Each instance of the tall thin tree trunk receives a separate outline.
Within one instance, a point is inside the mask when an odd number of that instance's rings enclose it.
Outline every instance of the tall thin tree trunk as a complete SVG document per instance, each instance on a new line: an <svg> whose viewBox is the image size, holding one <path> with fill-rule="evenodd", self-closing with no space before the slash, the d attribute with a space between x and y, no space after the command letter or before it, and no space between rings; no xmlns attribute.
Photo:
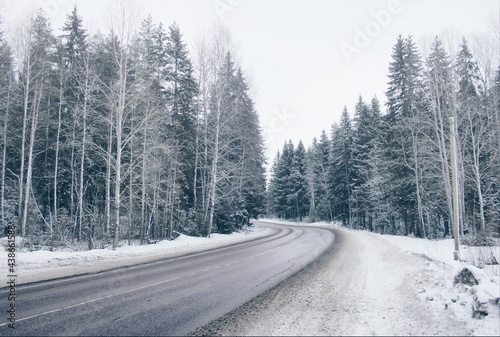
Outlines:
<svg viewBox="0 0 500 337"><path fill-rule="evenodd" d="M193 203L196 210L197 204L197 181L198 177L197 177L199 161L199 133L200 117L199 119L201 106L197 109L196 119L195 142L195 151L193 179Z"/></svg>
<svg viewBox="0 0 500 337"><path fill-rule="evenodd" d="M23 116L23 122L21 144L21 158L19 180L19 193L18 214L20 217L19 222L21 226L21 232L24 237L25 231L24 225L25 221L23 218L24 212L23 208L24 202L24 183L26 148L25 150L28 115L28 108L30 87L31 77L31 65L30 63L31 59L29 55L30 50L31 46L31 39L30 37L27 49L28 54L28 58L26 61L26 75L24 79L26 82L24 86L24 93Z"/></svg>
<svg viewBox="0 0 500 337"><path fill-rule="evenodd" d="M146 169L147 147L146 143L147 139L148 121L149 107L148 103L148 109L145 116L143 136L142 162L141 183L142 184L141 189L141 223L140 236L141 244L143 244L145 240L146 232L145 234L147 220L146 215Z"/></svg>
<svg viewBox="0 0 500 337"><path fill-rule="evenodd" d="M157 218L159 201L158 202L159 196L159 191L160 187L158 181L159 183L160 179L159 174L157 174L154 180L153 202L151 213L152 220L151 222L151 226L153 229L153 238L157 238L159 229L157 224L158 220ZM149 240L150 229L148 228L147 236Z"/></svg>
<svg viewBox="0 0 500 337"><path fill-rule="evenodd" d="M132 243L133 229L133 140L130 140L130 144L129 149L130 147L129 164L129 207L128 205L129 211L129 220L128 239L128 243L129 247Z"/></svg>
<svg viewBox="0 0 500 337"><path fill-rule="evenodd" d="M476 138L475 131L478 132L474 127L472 117L469 110L468 115L470 131L472 146L473 154L472 152L473 160L473 164L474 180L476 188L478 195L479 202L480 228L483 234L486 230L484 211L484 206L483 193L481 184L481 180L480 163L479 161L480 157L478 140Z"/></svg>
<svg viewBox="0 0 500 337"><path fill-rule="evenodd" d="M76 219L75 210L74 191L75 193L75 179L76 181L75 175L76 171L75 166L75 154L76 132L76 116L73 110L73 121L72 136L71 149L70 164L71 176L70 199L70 218L74 225L73 240L76 236L77 241L80 240L78 227L78 223Z"/></svg>
<svg viewBox="0 0 500 337"><path fill-rule="evenodd" d="M87 122L88 97L89 93L89 87L88 78L89 74L88 63L86 66L86 73L84 94L84 98L82 122L82 137L81 141L82 143L81 147L80 166L79 189L78 202L79 215L78 218L79 228L79 232L78 237L81 238L83 222L83 218L84 180L84 170L86 150L86 144ZM89 236L89 249L92 249L92 243L91 230L88 234Z"/></svg>
<svg viewBox="0 0 500 337"><path fill-rule="evenodd" d="M210 204L209 221L206 235L209 238L213 227L213 222L214 214L216 199L217 175L218 171L219 149L220 120L221 110L221 100L219 96L217 103L216 119L214 145L214 149L213 154L211 171L210 178L210 189L209 200Z"/></svg>
<svg viewBox="0 0 500 337"><path fill-rule="evenodd" d="M115 126L116 134L116 149L115 172L115 185L114 208L115 217L114 222L114 227L113 248L117 247L119 239L120 222L121 190L121 169L122 145L122 132L126 93L127 81L127 63L125 50L121 49L120 51L119 66L119 84L118 105L116 113L116 122ZM121 45L120 48L123 48Z"/></svg>
<svg viewBox="0 0 500 337"><path fill-rule="evenodd" d="M206 236L206 225L208 221L209 217L209 175L208 154L209 150L208 141L208 113L206 107L204 110L205 119L204 136L204 158L202 179L201 186L202 191L201 191L203 211L203 216L202 223L203 227L202 230Z"/></svg>
<svg viewBox="0 0 500 337"><path fill-rule="evenodd" d="M109 234L111 226L111 181L112 159L112 154L113 132L113 125L112 121L114 117L112 110L110 112L110 121L108 133L108 139L107 150L106 157L107 155L106 166L106 171L105 194L106 194L105 201L105 224L104 233Z"/></svg>
<svg viewBox="0 0 500 337"><path fill-rule="evenodd" d="M7 95L6 109L4 119L3 135L2 140L3 144L2 153L2 160L1 183L0 201L1 205L1 214L2 228L6 228L5 213L5 186L6 166L7 144L7 136L8 124L10 109L10 100L12 80L12 76L9 76L9 83Z"/></svg>
<svg viewBox="0 0 500 337"><path fill-rule="evenodd" d="M425 230L422 201L421 193L420 180L419 170L418 157L418 141L417 136L413 127L411 129L412 143L412 147L414 167L413 168L415 180L416 189L417 203L417 207L419 223L419 227L422 231L422 236L426 237Z"/></svg>
<svg viewBox="0 0 500 337"><path fill-rule="evenodd" d="M174 228L175 230L174 221L174 216L173 218L174 212L174 200L175 190L177 175L177 166L175 162L175 167L173 171L172 184L169 199L169 207L166 209L170 209L169 219L170 227L170 231L169 238L167 239L172 240L174 237Z"/></svg>
<svg viewBox="0 0 500 337"><path fill-rule="evenodd" d="M115 171L114 210L113 240L113 248L117 248L119 238L120 216L120 208L121 202L120 198L121 186L121 158L122 150L121 148L122 144L121 137L122 129L121 131L122 119L122 113L118 111L116 119L116 137L117 149L116 156Z"/></svg>
<svg viewBox="0 0 500 337"><path fill-rule="evenodd" d="M38 87L39 92L35 91L33 99L30 136L30 140L28 154L28 161L27 174L24 194L25 194L22 219L21 232L22 237L26 236L27 214L28 216L29 200L30 200L29 193L31 189L32 179L33 157L33 152L35 140L35 135L37 126L38 116L38 110L39 110L42 93L42 87L41 85L39 89Z"/></svg>
<svg viewBox="0 0 500 337"><path fill-rule="evenodd" d="M441 163L442 172L442 176L446 194L446 198L448 207L448 214L450 220L453 213L451 193L451 188L450 175L448 163L448 158L446 150L446 145L443 120L441 108L439 101L439 93L437 92L436 91L435 96L437 106L432 108L433 112L435 125L435 129L438 145L439 155ZM435 90L437 91L437 85Z"/></svg>
<svg viewBox="0 0 500 337"><path fill-rule="evenodd" d="M120 216L121 194L121 166L122 144L122 128L123 118L124 98L125 92L124 88L120 88L120 93L118 110L116 114L116 124L115 128L116 132L116 153L115 170L114 213L115 218L113 227L113 248L117 247L119 238Z"/></svg>
<svg viewBox="0 0 500 337"><path fill-rule="evenodd" d="M112 100L116 104L115 119L115 124L114 126L116 138L116 153L115 160L114 209L113 240L113 250L117 247L119 242L120 222L121 193L122 175L122 156L124 141L122 137L125 115L128 79L129 71L128 64L130 40L133 33L132 30L133 23L134 8L131 7L132 3L125 3L116 8L117 12L118 43L113 45L115 62L118 68L118 77L116 101Z"/></svg>
<svg viewBox="0 0 500 337"><path fill-rule="evenodd" d="M58 216L58 195L57 191L58 183L59 155L60 141L60 136L62 121L61 123L62 117L63 95L64 90L63 89L63 80L62 69L61 71L61 77L59 91L58 121L57 127L56 140L55 158L54 167L53 192L53 223L52 228L56 228L54 227L57 226ZM52 236L52 230L51 235Z"/></svg>

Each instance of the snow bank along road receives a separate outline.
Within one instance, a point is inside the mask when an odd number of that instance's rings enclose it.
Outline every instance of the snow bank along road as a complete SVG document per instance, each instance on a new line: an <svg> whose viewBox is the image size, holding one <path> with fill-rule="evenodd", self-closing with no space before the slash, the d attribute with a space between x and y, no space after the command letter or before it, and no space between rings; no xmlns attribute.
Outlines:
<svg viewBox="0 0 500 337"><path fill-rule="evenodd" d="M286 226L266 223L265 226L276 230L272 235L226 247L124 268L120 268L96 274L78 276L18 286L16 302L16 330L8 329L5 323L0 325L0 334L37 335L183 335L227 313L275 286L313 261L330 247L334 241L334 234L328 229ZM7 297L7 291L4 287L0 293L1 298Z"/></svg>
<svg viewBox="0 0 500 337"><path fill-rule="evenodd" d="M466 290L461 286L453 286L453 268L449 265L419 253L409 253L396 243L403 239L412 240L416 239L384 236L363 231L348 230L337 227L333 230L335 234L335 242L325 253L302 270L270 290L258 296L232 312L195 331L192 335L208 335L285 336L292 335L313 336L358 335L362 336L379 335L489 335L498 336L500 330L499 311L496 304L490 306L490 314L484 319L472 319L471 301L473 288ZM418 244L423 246L431 241L421 239ZM452 257L451 247L447 256Z"/></svg>

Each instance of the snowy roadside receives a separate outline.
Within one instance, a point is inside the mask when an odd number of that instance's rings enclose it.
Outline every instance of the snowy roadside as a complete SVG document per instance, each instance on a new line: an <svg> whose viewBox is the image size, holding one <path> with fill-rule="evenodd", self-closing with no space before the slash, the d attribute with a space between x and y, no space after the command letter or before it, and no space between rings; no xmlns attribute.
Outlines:
<svg viewBox="0 0 500 337"><path fill-rule="evenodd" d="M198 331L194 334L227 335L493 335L500 336L500 268L497 264L481 270L465 262L453 261L453 240L429 240L377 234L364 231L349 230L335 226L337 230L337 245L316 263L269 292ZM468 269L477 281L478 285L454 284L454 278L464 267ZM310 225L333 228L327 223L315 223ZM493 252L499 260L500 247L493 247ZM473 255L463 247L462 256ZM304 226L303 222L294 224Z"/></svg>
<svg viewBox="0 0 500 337"><path fill-rule="evenodd" d="M113 268L129 266L206 250L217 248L267 236L272 234L274 230L256 225L240 232L228 235L218 234L212 234L210 239L202 237L191 237L182 235L173 241L161 241L156 244L131 246L125 245L114 250L110 248L87 251L50 251L16 252L17 276L17 284L22 284L81 274L94 273ZM8 252L2 249L0 270L7 271L7 256ZM6 284L7 278L6 273L2 273L2 284ZM0 243L5 248L6 238L1 238Z"/></svg>

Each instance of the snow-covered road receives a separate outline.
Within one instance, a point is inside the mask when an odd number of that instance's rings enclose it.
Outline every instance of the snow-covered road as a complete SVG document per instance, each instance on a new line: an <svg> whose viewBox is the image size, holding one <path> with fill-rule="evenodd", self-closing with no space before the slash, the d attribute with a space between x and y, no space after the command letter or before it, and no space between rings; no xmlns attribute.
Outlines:
<svg viewBox="0 0 500 337"><path fill-rule="evenodd" d="M336 245L312 265L275 288L226 316L196 332L196 334L229 335L496 335L500 334L500 313L496 299L500 297L499 278L489 276L481 270L453 260L451 241L435 241L379 235L367 232L335 228ZM472 270L481 284L471 287L453 284L454 275L465 266ZM488 310L488 316L477 319L472 317L474 309L481 301L487 301L481 305Z"/></svg>
<svg viewBox="0 0 500 337"><path fill-rule="evenodd" d="M17 285L43 281L52 279L99 272L110 269L140 264L162 259L174 257L221 247L264 237L271 235L275 230L262 227L251 227L239 232L228 235L212 234L210 238L200 237L193 237L182 235L174 241L163 240L157 244L128 246L126 244L112 251L111 247L104 249L96 249L88 251L73 251L69 249L62 251L50 251L44 250L29 252L19 250L16 254L18 273ZM7 270L7 251L5 250L0 261L0 270ZM3 285L7 280L7 273L1 273L1 280ZM7 241L4 237L0 242L4 247ZM18 247L20 246L18 237Z"/></svg>
<svg viewBox="0 0 500 337"><path fill-rule="evenodd" d="M334 236L329 229L263 224L274 229L272 235L195 253L138 264L134 259L130 260L135 266L43 282L22 285L16 288L16 329L7 334L19 335L184 335L235 309L296 273L313 261L332 245ZM5 299L12 288L0 288L1 297ZM0 334L8 329L9 322L0 323ZM163 255L170 245L165 244ZM99 265L95 259L92 264ZM81 260L74 260L76 265Z"/></svg>
<svg viewBox="0 0 500 337"><path fill-rule="evenodd" d="M349 230L326 224L310 224L328 228L335 233L335 244L321 257L302 271L229 314L197 331L196 334L224 335L493 335L500 336L500 265L490 265L480 269L472 267L469 263L453 261L453 240L427 240ZM92 273L112 268L151 261L229 245L270 235L274 230L266 228L255 228L250 231L228 235L214 235L209 239L182 236L174 241L165 241L156 245L123 247L116 250L106 249L78 252L19 252L19 282L25 283L85 273ZM453 284L453 278L464 268L470 269L480 284L472 286ZM470 260L479 254L469 247L462 247L462 256ZM500 262L500 247L496 246L481 254L493 254ZM2 259L2 269L6 263L7 259ZM473 318L474 312L482 313Z"/></svg>

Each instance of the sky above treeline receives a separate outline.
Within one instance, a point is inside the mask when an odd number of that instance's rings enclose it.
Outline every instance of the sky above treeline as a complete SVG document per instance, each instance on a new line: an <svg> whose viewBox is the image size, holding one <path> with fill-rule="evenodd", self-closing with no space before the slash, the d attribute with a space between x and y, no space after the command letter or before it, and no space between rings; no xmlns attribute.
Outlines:
<svg viewBox="0 0 500 337"><path fill-rule="evenodd" d="M469 40L484 41L484 36L488 36L493 45L486 49L498 58L500 39L500 0L342 0L147 0L139 2L138 23L150 14L156 23L162 22L167 26L175 21L179 26L193 58L196 42L203 33L207 34L216 24L221 23L231 32L236 52L235 56L247 75L261 121L269 164L287 139L292 139L296 145L301 138L306 145L324 129L329 131L332 123L338 122L344 105L352 116L355 104L360 94L368 102L375 94L384 104L388 70L392 49L398 35L412 36L423 54L437 34L450 46L450 55L455 52L463 36ZM108 32L109 0L0 0L0 17L3 31L11 35L22 20L26 20L34 10L42 7L50 18L55 34L59 34L66 17L76 4L89 33Z"/></svg>

